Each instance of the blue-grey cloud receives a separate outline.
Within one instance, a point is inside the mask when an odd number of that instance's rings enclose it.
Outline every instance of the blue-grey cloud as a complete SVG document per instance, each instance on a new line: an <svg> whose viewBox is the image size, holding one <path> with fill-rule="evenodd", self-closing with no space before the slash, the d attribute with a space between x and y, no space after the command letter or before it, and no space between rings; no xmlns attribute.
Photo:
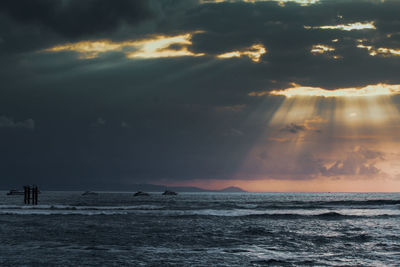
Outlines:
<svg viewBox="0 0 400 267"><path fill-rule="evenodd" d="M32 130L35 128L35 123L33 119L28 119L21 121L16 121L12 118L5 116L0 116L0 128L22 128Z"/></svg>

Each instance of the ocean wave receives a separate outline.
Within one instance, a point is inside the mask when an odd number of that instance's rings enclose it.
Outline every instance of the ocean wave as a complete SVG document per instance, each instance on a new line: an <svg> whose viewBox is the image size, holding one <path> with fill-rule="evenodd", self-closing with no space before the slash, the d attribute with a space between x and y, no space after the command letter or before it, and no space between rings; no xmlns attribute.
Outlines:
<svg viewBox="0 0 400 267"><path fill-rule="evenodd" d="M328 201L330 200L324 201L290 201L268 202L260 203L259 207L268 207L272 208L274 207L278 208L287 207L297 207L314 208L322 206L372 206L395 205L400 205L400 200L382 199L377 199L373 200L334 200Z"/></svg>
<svg viewBox="0 0 400 267"><path fill-rule="evenodd" d="M400 209L381 209L365 208L361 209L353 208L337 208L333 209L324 207L316 209L308 209L300 208L294 209L290 208L278 209L260 209L240 208L216 209L210 208L206 209L202 208L182 209L178 207L169 207L158 205L142 204L144 205L108 206L50 205L38 205L34 206L24 205L0 205L0 214L19 215L31 214L34 215L110 215L131 214L139 216L190 216L213 217L239 217L281 219L314 218L323 219L363 218L387 218L400 217Z"/></svg>
<svg viewBox="0 0 400 267"><path fill-rule="evenodd" d="M200 210L188 211L184 213L178 214L182 216L187 215L205 216L236 217L262 218L279 219L315 218L324 219L332 219L355 218L387 218L400 217L400 212L379 211L381 212L362 210L344 210L343 212L326 210L326 209L310 211L306 210L282 210L278 211L274 210L269 211L251 210L236 209L234 210Z"/></svg>
<svg viewBox="0 0 400 267"><path fill-rule="evenodd" d="M328 201L327 204L349 205L400 205L400 200L395 200L381 199L378 199L374 200L364 200L360 201L354 200L333 201Z"/></svg>
<svg viewBox="0 0 400 267"><path fill-rule="evenodd" d="M235 207L247 209L254 209L259 207L259 205L257 204L244 203L240 204L235 204Z"/></svg>
<svg viewBox="0 0 400 267"><path fill-rule="evenodd" d="M336 212L325 212L327 213L313 214L309 214L287 213L264 214L253 214L245 216L246 217L262 218L273 219L305 219L310 218L325 219L329 220L330 219L334 220L339 219L344 219L367 218L399 218L400 216L400 215L396 214L389 214L367 215L347 214L343 214Z"/></svg>
<svg viewBox="0 0 400 267"><path fill-rule="evenodd" d="M381 208L390 209L399 209L400 204L400 200L389 200L380 199L376 200L344 200L322 201L284 201L270 202L248 203L237 203L232 205L228 204L224 205L228 208L248 209L250 210L254 209L261 210L277 210L286 209L291 210L302 209L309 210L325 208L337 208L341 207L346 208L372 208L383 209Z"/></svg>

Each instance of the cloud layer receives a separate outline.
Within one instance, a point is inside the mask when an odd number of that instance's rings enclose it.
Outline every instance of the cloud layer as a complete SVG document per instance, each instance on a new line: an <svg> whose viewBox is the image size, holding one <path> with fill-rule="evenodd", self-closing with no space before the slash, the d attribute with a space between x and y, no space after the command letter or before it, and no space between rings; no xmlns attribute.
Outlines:
<svg viewBox="0 0 400 267"><path fill-rule="evenodd" d="M35 182L50 186L128 185L141 182L244 179L311 179L320 176L331 178L340 175L349 177L400 173L396 167L382 167L381 159L396 143L397 125L400 57L399 1L208 1L192 0L152 1L130 0L116 1L94 0L85 1L9 0L0 2L0 77L2 84L0 95L0 141L0 169L5 177L0 183L4 187ZM375 95L384 93L384 98L351 102L337 100L337 95ZM325 97L325 99L299 99L300 94ZM383 154L372 158L367 151L378 151ZM393 145L373 143L369 140L382 140Z"/></svg>

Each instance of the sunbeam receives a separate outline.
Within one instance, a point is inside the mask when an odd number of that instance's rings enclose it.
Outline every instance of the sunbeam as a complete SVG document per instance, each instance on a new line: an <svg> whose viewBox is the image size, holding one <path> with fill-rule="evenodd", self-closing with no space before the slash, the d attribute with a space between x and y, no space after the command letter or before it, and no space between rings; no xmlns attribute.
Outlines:
<svg viewBox="0 0 400 267"><path fill-rule="evenodd" d="M308 87L295 84L288 89L248 93L252 96L271 98L280 98L282 102L269 121L263 136L250 151L246 157L239 171L240 175L249 175L254 179L292 179L296 180L319 179L341 179L351 177L355 179L363 177L377 181L389 177L395 177L400 169L393 166L393 158L391 158L392 164L386 162L390 158L386 153L391 153L388 144L398 147L392 140L396 138L393 134L399 127L400 115L392 97L400 93L400 85L381 84L369 85L363 87L345 88L329 90L318 87ZM386 164L383 160L385 154Z"/></svg>

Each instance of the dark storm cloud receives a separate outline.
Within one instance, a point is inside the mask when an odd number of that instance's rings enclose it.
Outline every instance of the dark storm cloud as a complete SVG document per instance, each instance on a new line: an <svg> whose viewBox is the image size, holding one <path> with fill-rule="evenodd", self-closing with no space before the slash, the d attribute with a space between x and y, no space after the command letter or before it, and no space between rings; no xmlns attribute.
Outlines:
<svg viewBox="0 0 400 267"><path fill-rule="evenodd" d="M377 47L400 47L397 30L398 18L393 14L400 10L400 2L377 3L365 1L323 2L305 7L293 3L281 8L276 2L200 4L196 1L0 1L1 90L0 95L0 114L7 114L7 125L23 123L30 117L35 123L35 131L0 129L0 170L4 175L2 186L30 183L34 180L45 185L58 185L125 184L165 179L174 181L206 178L230 179L243 158L265 132L269 120L282 101L279 97L251 97L247 94L252 91L266 91L287 87L290 82L327 88L347 87L380 82L399 83L399 57L371 57L365 49L356 48L358 38L366 38L368 43ZM189 50L198 53L207 53L204 57L161 58L145 60L129 60L121 52L111 52L92 59L79 59L76 53L38 53L43 49L62 43L103 38L114 40L133 40L153 34L175 35L198 30L205 31L194 35ZM214 58L221 53L244 49L255 43L261 43L268 49L258 64L246 57L225 59ZM305 29L304 25L316 26L376 20L377 30L351 31ZM299 159L300 169L293 170L305 176L324 170L320 160L307 154ZM314 55L309 52L312 45L321 43L331 45L342 59L335 60L325 55ZM327 174L341 172L339 168L326 170ZM301 124L287 130L301 131Z"/></svg>
<svg viewBox="0 0 400 267"><path fill-rule="evenodd" d="M211 53L220 53L225 50L231 50L244 47L255 42L262 42L268 50L267 54L263 55L262 61L269 64L260 65L258 70L262 70L263 76L280 81L289 81L328 88L348 87L361 82L365 84L375 83L384 80L398 83L394 70L399 66L399 57L371 57L367 51L356 47L358 39L365 38L371 43L379 47L400 47L400 43L389 39L386 35L389 31L389 27L382 32L379 25L396 25L398 20L393 11L400 9L400 2L390 2L380 3L364 1L325 1L320 4L304 7L294 4L289 4L284 7L280 7L274 2L250 4L242 3L231 4L227 3L204 5L184 22L186 27L202 28L207 32L194 37L196 51L205 51ZM334 25L368 21L376 21L377 30L348 31L315 29L304 29L305 25L313 26ZM341 57L338 61L324 54L320 55L312 55L310 51L313 44L322 44L331 46L336 49L335 54ZM379 72L384 67L388 69L386 73ZM331 41L335 39L339 39L335 44ZM238 17L243 18L239 20L231 19Z"/></svg>
<svg viewBox="0 0 400 267"><path fill-rule="evenodd" d="M47 0L37 0L33 1L27 0L5 0L0 2L0 12L7 15L18 22L25 24L36 25L72 39L84 36L88 36L99 33L109 32L120 26L121 23L135 24L151 16L151 12L147 1L143 0L121 0L117 1L99 0L88 0L84 1L62 0L57 1Z"/></svg>

